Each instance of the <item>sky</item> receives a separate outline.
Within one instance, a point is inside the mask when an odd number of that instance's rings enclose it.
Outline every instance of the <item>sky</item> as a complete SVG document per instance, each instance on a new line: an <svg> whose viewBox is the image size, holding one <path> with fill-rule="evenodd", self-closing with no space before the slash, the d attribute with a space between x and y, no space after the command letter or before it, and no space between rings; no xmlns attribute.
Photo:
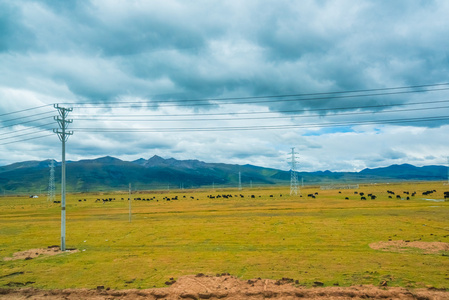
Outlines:
<svg viewBox="0 0 449 300"><path fill-rule="evenodd" d="M61 159L61 142L53 130L60 127L54 117L60 115L54 105L71 109L67 114L69 136L66 145L66 160L77 160L110 156L129 161L158 155L164 158L186 159L235 164L247 164L289 170L293 147L298 171L353 171L406 163L416 165L447 165L449 153L449 0L351 1L347 0L207 1L80 0L74 1L0 0L0 166L30 160Z"/></svg>

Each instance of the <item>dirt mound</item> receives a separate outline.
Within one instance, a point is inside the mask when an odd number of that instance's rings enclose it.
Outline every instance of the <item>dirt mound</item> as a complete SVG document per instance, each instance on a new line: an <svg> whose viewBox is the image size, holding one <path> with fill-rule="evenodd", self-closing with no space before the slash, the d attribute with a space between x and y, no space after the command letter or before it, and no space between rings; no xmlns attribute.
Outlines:
<svg viewBox="0 0 449 300"><path fill-rule="evenodd" d="M411 250L414 248L422 250L426 254L436 254L445 251L449 251L449 243L439 242L430 242L399 240L393 241L382 241L370 244L369 246L373 249L385 251L396 252L403 252Z"/></svg>
<svg viewBox="0 0 449 300"><path fill-rule="evenodd" d="M5 261L18 260L22 259L27 260L36 258L40 256L44 256L55 255L68 252L71 253L78 252L78 250L74 249L69 249L65 251L61 251L59 246L49 246L48 248L32 249L24 251L14 253L12 257L4 257L3 260Z"/></svg>
<svg viewBox="0 0 449 300"><path fill-rule="evenodd" d="M29 298L36 299L92 299L96 300L111 299L230 299L236 300L241 299L296 299L300 298L307 299L449 299L449 292L437 290L422 289L416 290L411 290L396 287L390 288L369 286L347 287L328 287L306 288L296 286L292 279L284 278L280 280L255 279L251 280L241 280L227 274L215 277L199 274L195 276L184 276L176 280L171 280L166 283L170 286L163 288L136 290L110 290L101 286L94 290L80 289L71 289L46 291L29 288L23 289L0 289L0 299L25 299Z"/></svg>

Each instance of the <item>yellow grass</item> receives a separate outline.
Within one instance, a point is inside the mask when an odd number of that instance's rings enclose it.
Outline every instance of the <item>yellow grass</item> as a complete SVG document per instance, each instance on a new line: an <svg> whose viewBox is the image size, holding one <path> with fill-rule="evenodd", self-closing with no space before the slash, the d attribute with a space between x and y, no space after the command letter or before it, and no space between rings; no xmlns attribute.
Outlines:
<svg viewBox="0 0 449 300"><path fill-rule="evenodd" d="M443 199L443 191L449 191L449 187L440 182L428 183L409 183L360 186L357 192L374 193L378 199L362 201L352 190L333 190L321 191L317 186L301 189L302 197L289 195L289 187L267 189L239 190L189 190L167 193L149 192L131 196L147 199L155 196L159 201L132 201L132 222L128 222L128 202L126 193L67 195L67 247L79 249L77 253L38 257L30 260L0 261L0 287L27 285L42 288L94 288L100 285L116 289L160 287L172 277L201 273L209 274L226 273L245 279L261 277L276 279L287 277L298 280L299 284L310 286L317 280L327 285L377 284L386 279L389 286L449 288L449 253L426 254L418 249L404 252L388 252L371 249L368 244L379 241L401 240L437 242L449 242L449 202L431 202L422 198ZM48 203L45 198L3 197L0 201L0 258L12 256L14 252L60 244L60 208L58 204ZM406 196L403 191L418 192L411 200L389 199L387 189ZM208 194L232 194L232 198L207 199ZM94 200L108 197L117 199L104 204ZM434 189L438 192L422 197L422 192ZM163 197L177 196L179 200L165 201ZM306 195L316 192L320 193L314 200Z"/></svg>

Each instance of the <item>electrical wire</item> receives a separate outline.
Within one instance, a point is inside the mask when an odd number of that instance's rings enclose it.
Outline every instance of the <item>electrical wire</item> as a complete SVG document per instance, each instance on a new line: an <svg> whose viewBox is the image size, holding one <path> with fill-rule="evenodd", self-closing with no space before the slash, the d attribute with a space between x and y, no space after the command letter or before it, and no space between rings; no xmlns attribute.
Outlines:
<svg viewBox="0 0 449 300"><path fill-rule="evenodd" d="M17 134L11 137L1 138L0 139L1 140L13 139L21 136L25 136L38 133L47 132L47 130L40 130L40 131L28 133L21 134Z"/></svg>
<svg viewBox="0 0 449 300"><path fill-rule="evenodd" d="M35 126L19 130L22 131L20 132L32 130L38 128L43 128L47 126L52 125L54 126L55 124L55 122L51 122L53 123L49 123L38 126ZM17 131L10 131L12 132L0 133L0 136L4 135L17 134ZM49 129L48 127L47 129ZM40 132L39 130L38 132Z"/></svg>
<svg viewBox="0 0 449 300"><path fill-rule="evenodd" d="M7 122L14 121L26 118L35 117L38 115L42 115L53 114L54 116L55 112L54 111L50 111L50 112L41 113L33 115L27 116L23 116L12 119L7 120L3 120L0 122L4 123Z"/></svg>
<svg viewBox="0 0 449 300"><path fill-rule="evenodd" d="M41 136L35 137L24 139L23 139L16 141L8 142L4 143L0 143L0 145L5 145L10 144L17 143L25 141L37 139L46 137L55 135L52 133L50 134L49 134Z"/></svg>
<svg viewBox="0 0 449 300"><path fill-rule="evenodd" d="M426 91L408 91L394 92L373 94L359 95L336 96L330 97L323 97L295 99L283 99L251 101L245 101L224 103L220 103L210 102L210 100L186 100L181 104L168 104L167 105L168 101L153 101L149 104L140 102L121 102L127 104L131 103L138 104L145 108L176 107L190 107L205 106L228 105L255 104L269 103L290 102L315 101L313 100L331 100L349 98L358 98L365 97L382 96L414 93L423 92L440 91L445 90L449 90L449 87L447 88L430 90ZM121 108L135 108L135 105L122 105L114 107ZM188 101L209 101L206 103L198 103L184 104ZM115 102L101 104L105 107L111 107ZM85 106L72 106L75 108L85 108ZM177 100L173 102L181 102ZM143 104L147 104L144 107Z"/></svg>
<svg viewBox="0 0 449 300"><path fill-rule="evenodd" d="M44 105L36 107L25 109L21 110L8 113L0 114L0 117L13 114L19 113L23 112L37 109L50 106L53 106L53 104L46 104L48 105Z"/></svg>
<svg viewBox="0 0 449 300"><path fill-rule="evenodd" d="M197 122L200 121L233 121L248 120L287 119L307 118L316 117L320 117L320 115L315 114L313 115L299 115L277 116L270 116L235 118L222 118L184 119L108 119L107 122L168 122L191 121ZM393 113L402 112L418 111L440 109L449 108L449 106L438 106L440 107L418 108L404 109L372 112L372 111L357 112L339 113L330 115L326 115L326 117L331 117L346 116L357 115ZM98 121L97 119L83 118L79 118L75 120L92 121Z"/></svg>
<svg viewBox="0 0 449 300"><path fill-rule="evenodd" d="M328 95L371 92L394 90L403 89L412 89L433 87L444 86L448 86L449 83L437 83L439 84L416 85L412 86L392 87L387 88L367 89L358 90L340 91L327 92L311 93L295 94L275 95L257 96L239 97L217 98L193 99L170 100L160 101L156 101L152 103L188 102L189 101L195 102L202 101L214 101L237 100L259 99L272 98L299 97L309 96ZM115 102L108 102L108 104L101 102L68 103L64 103L64 105L97 105L120 104L126 103L129 104L142 104L142 102L131 101L129 102L117 101ZM422 92L445 90L449 89L448 87L443 89L426 90L412 91L406 91L407 93ZM370 94L366 96L375 95L389 95L389 93L379 94ZM323 98L313 98L310 100L321 99L327 99L328 97Z"/></svg>
<svg viewBox="0 0 449 300"><path fill-rule="evenodd" d="M449 120L449 116L437 116L433 117L409 118L370 121L354 121L335 123L314 123L295 125L287 124L289 125L252 126L230 127L209 127L205 128L185 127L161 128L103 128L103 129L84 127L86 128L71 128L78 132L92 132L96 133L105 132L114 132L118 133L129 132L184 132L189 131L193 132L204 131L231 131L254 130L283 129L301 128L310 127L331 127L335 126L341 127L341 126L374 124L395 123L425 122L432 121Z"/></svg>
<svg viewBox="0 0 449 300"><path fill-rule="evenodd" d="M11 127L20 125L27 124L37 121L44 120L44 119L48 119L50 117L42 117L44 118L40 118L32 120L22 122L14 124L4 126L0 127L0 129L7 128L7 127Z"/></svg>
<svg viewBox="0 0 449 300"><path fill-rule="evenodd" d="M225 105L258 104L262 103L322 100L330 100L346 98L355 98L385 96L398 94L419 93L449 90L448 83L385 88L317 93L244 97L205 99L194 99L159 101L152 101L150 107L148 103L136 102L111 102L107 103L99 102L72 103L77 107L87 109L86 105L105 105L109 108L123 108L130 107L135 108L135 106L125 106L131 104L148 104L140 108L156 108L173 106ZM155 115L109 115L105 117L109 121L137 122L150 121L208 121L278 119L287 119L303 117L323 117L323 113L341 110L369 109L416 105L424 105L449 102L449 100L437 100L435 101L428 101L405 103L370 105L365 105L354 107L322 108L312 109L253 112L238 112L191 114ZM296 125L292 124L282 125L260 126L209 127L205 128L198 127L150 128L71 128L75 130L85 132L174 132L197 131L220 131L253 130L283 129L313 127L351 126L357 125L410 122L423 122L447 120L449 116L410 118L363 121L354 121L326 123L316 123ZM324 116L336 117L340 116L405 112L422 110L445 109L449 106L440 106L438 107L428 107L360 112L338 113ZM47 119L49 116L3 126L0 129L28 124ZM142 120L137 118L143 116L158 118L195 116L195 119L174 119ZM1 136L15 134L14 138L45 132L45 129L33 132L17 135L17 131L0 133ZM45 105L8 113L0 114L1 117L47 107L54 104ZM49 114L54 112L45 112L6 120L1 123L15 121L20 119L36 117ZM0 144L3 145L41 138L52 135L52 134L39 136ZM79 118L76 120L91 121L102 121L101 115L87 118ZM299 115L278 116L280 114L305 113L318 112L322 114L306 115ZM47 123L47 124L21 129L20 132L52 125L55 123ZM226 116L233 116L229 118L197 118L201 116ZM252 115L261 114L265 116L234 118L236 116ZM244 101L224 103L220 101L234 101L237 100L257 100L255 101ZM0 140L12 139L14 137L5 137ZM278 114L275 116L267 116L269 114ZM290 100L284 98L296 97ZM180 104L168 105L171 103L178 103ZM118 119L123 117L132 119ZM198 102L187 104L185 102Z"/></svg>

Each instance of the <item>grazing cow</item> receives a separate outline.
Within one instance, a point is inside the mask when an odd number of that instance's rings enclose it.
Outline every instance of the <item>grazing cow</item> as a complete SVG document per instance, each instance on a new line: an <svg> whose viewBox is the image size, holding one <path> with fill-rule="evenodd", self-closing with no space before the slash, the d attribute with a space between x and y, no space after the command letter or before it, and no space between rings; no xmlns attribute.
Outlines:
<svg viewBox="0 0 449 300"><path fill-rule="evenodd" d="M349 198L347 197L345 197L345 200L349 200Z"/></svg>
<svg viewBox="0 0 449 300"><path fill-rule="evenodd" d="M376 196L374 195L372 195L370 196L372 200L375 200L376 198Z"/></svg>
<svg viewBox="0 0 449 300"><path fill-rule="evenodd" d="M401 199L401 196L399 195L396 196L397 199Z"/></svg>
<svg viewBox="0 0 449 300"><path fill-rule="evenodd" d="M251 195L251 198L255 198L255 196L253 195Z"/></svg>
<svg viewBox="0 0 449 300"><path fill-rule="evenodd" d="M362 196L361 199L362 200L366 200L366 197Z"/></svg>
<svg viewBox="0 0 449 300"><path fill-rule="evenodd" d="M427 191L422 193L422 195L429 195L437 191L435 190L430 190L432 191Z"/></svg>

